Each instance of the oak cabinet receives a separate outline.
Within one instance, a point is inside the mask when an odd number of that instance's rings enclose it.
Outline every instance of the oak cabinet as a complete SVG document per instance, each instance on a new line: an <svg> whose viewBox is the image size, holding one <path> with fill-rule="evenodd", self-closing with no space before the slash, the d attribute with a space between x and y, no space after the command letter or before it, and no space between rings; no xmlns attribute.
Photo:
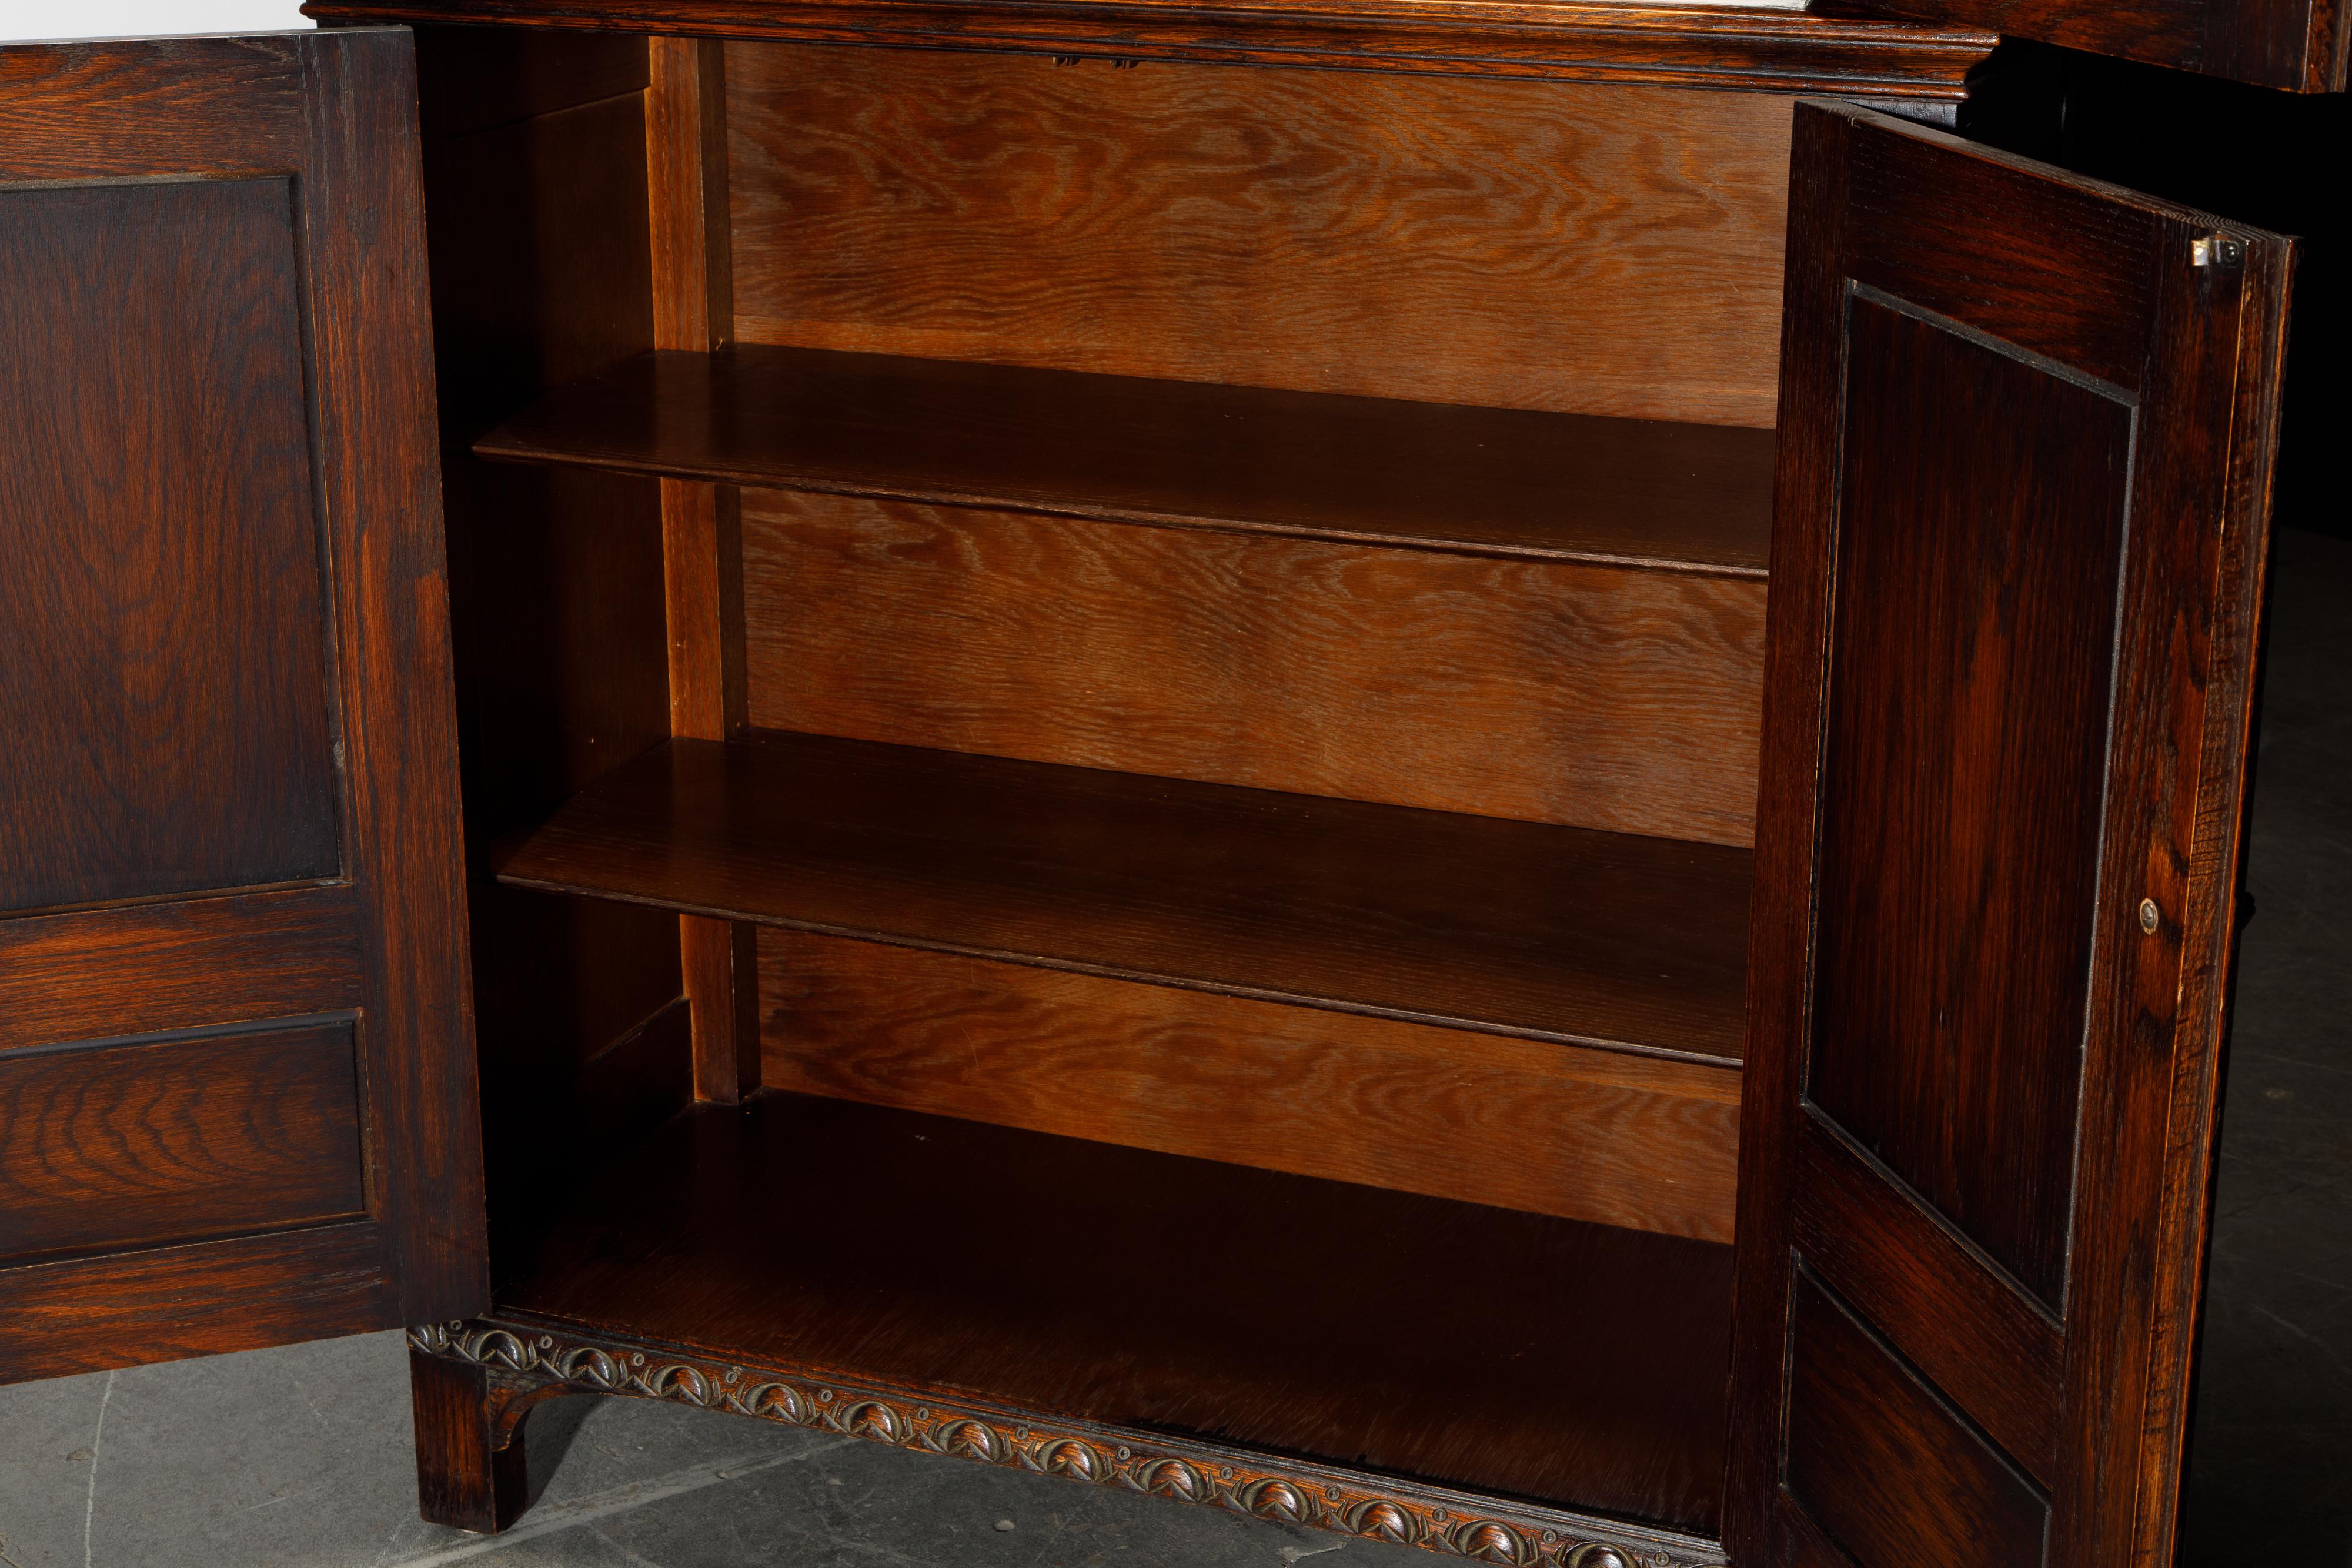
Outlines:
<svg viewBox="0 0 2352 1568"><path fill-rule="evenodd" d="M1953 132L1999 69L1990 27L2305 90L2341 82L2334 20L2226 5L1957 7L1922 21L1763 9L712 0L320 0L320 33L0 50L0 399L9 417L0 880L0 1375L12 1379L406 1324L426 1517L495 1531L520 1511L528 1412L568 1391L658 1396L1519 1565L2119 1563L2169 1560L2226 1021L2291 242L2020 159Z"/></svg>

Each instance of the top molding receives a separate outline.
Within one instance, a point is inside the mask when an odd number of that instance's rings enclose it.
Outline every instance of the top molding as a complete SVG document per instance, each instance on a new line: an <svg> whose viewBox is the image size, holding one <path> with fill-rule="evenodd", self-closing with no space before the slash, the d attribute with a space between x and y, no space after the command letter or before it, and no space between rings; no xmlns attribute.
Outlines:
<svg viewBox="0 0 2352 1568"><path fill-rule="evenodd" d="M1209 61L1471 76L1645 82L1732 89L1832 93L1944 120L1968 92L1966 76L1999 42L1991 31L1796 11L1607 4L1604 0L310 0L303 11L327 23L478 24L1044 54L1098 58Z"/></svg>

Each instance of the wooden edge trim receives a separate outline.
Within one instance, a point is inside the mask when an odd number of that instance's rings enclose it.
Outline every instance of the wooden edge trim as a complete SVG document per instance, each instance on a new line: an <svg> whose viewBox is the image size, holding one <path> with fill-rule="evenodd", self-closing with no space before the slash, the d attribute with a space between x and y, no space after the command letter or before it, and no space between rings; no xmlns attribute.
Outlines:
<svg viewBox="0 0 2352 1568"><path fill-rule="evenodd" d="M1519 1568L1718 1568L1726 1560L1713 1541L1298 1459L1262 1455L1149 1431L1056 1416L785 1363L730 1363L695 1352L515 1316L449 1322L409 1331L412 1350L487 1369L499 1405L544 1397L543 1389L655 1398L1102 1485ZM510 1443L514 1421L499 1427Z"/></svg>
<svg viewBox="0 0 2352 1568"><path fill-rule="evenodd" d="M1282 0L1243 0L1215 8L1139 0L1103 4L953 4L944 0L818 0L786 9L751 0L642 0L624 11L564 0L310 0L304 12L328 22L494 23L508 26L693 34L702 37L1080 55L1103 58L1214 61L1454 74L1643 81L1779 91L1811 91L1955 100L1968 96L1967 76L1999 42L1993 32L1889 21L1830 18L1792 11L1527 4L1506 0L1453 0L1440 9L1374 0L1335 12L1307 12Z"/></svg>

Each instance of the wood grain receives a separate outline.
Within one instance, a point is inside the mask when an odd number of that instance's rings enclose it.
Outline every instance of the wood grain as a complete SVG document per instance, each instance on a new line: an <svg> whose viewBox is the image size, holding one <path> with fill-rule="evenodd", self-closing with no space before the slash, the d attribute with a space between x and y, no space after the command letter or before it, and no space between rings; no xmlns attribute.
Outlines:
<svg viewBox="0 0 2352 1568"><path fill-rule="evenodd" d="M2062 1309L2101 825L2133 409L2033 364L1864 297L1849 305L1847 423L1820 832L1812 1046L1805 1082L1810 1099L2052 1309Z"/></svg>
<svg viewBox="0 0 2352 1568"><path fill-rule="evenodd" d="M704 352L732 338L723 50L715 41L656 37L649 39L646 124L654 342L656 349ZM671 735L722 740L741 733L746 719L740 513L732 488L664 479L660 486ZM732 1104L760 1082L752 928L687 915L679 920L681 981L692 1012L693 1075L697 1097Z"/></svg>
<svg viewBox="0 0 2352 1568"><path fill-rule="evenodd" d="M1864 1442L1906 1452L1899 1404L1853 1395L1848 1369L1790 1381L1789 1293L1800 1248L1823 1251L1876 1338L1909 1344L1940 1399L2048 1482L2048 1561L2086 1568L2168 1561L2179 1498L2234 913L2289 245L2199 214L1851 109L1806 107L1799 115L1750 988L1750 1048L1743 1106L1735 1406L1783 1413L1735 1429L1726 1548L1743 1562L1817 1562L1823 1529L1890 1561L1906 1560L1923 1521L2016 1521L1961 1469L1934 1465L1826 1482L1819 1518L1773 1490L1804 1397L1836 1402L1845 1432L1821 1439L1821 1476ZM1870 821L1915 820L1920 845L1995 831L2012 846L1962 859L1928 888L1881 861L1862 871L1854 806ZM1907 1170L1807 1156L1821 1107L1863 1114L1915 1157ZM1883 996L1845 955L1898 952L1940 930L1945 966ZM1946 1121L1881 1117L1891 1093L1979 1109ZM1893 695L1866 649L1937 659ZM2053 1392L2032 1341L2032 1313L2060 1331ZM1966 1169L1991 1202L1949 1207L1950 1174ZM2015 911L1966 915L1980 893L2027 894ZM1880 570L1932 538L1938 566ZM1937 755L1899 763L1885 748L1898 736ZM1938 1217L1939 1207L1996 1249L1998 1261ZM2013 1000L2048 1009L2046 1020L2000 1015ZM1977 1543L1969 1561L2041 1550ZM1982 772L1973 794L1953 798L1944 783ZM1981 989L1989 964L2010 997Z"/></svg>
<svg viewBox="0 0 2352 1568"><path fill-rule="evenodd" d="M600 781L503 851L498 873L509 883L1034 965L1570 1043L1728 1064L1742 1031L1747 853L1728 848L763 731L738 743L673 741Z"/></svg>
<svg viewBox="0 0 2352 1568"><path fill-rule="evenodd" d="M361 1222L0 1270L0 1385L378 1331L403 1321L386 1256L388 1239L378 1225Z"/></svg>
<svg viewBox="0 0 2352 1568"><path fill-rule="evenodd" d="M344 885L126 905L69 914L15 917L0 923L0 1050L87 1039L142 1034L216 1023L354 1009L364 998L360 954L362 912L357 892Z"/></svg>
<svg viewBox="0 0 2352 1568"><path fill-rule="evenodd" d="M1166 524L1539 558L1583 559L1759 578L1766 565L1771 437L1764 431L1318 394L864 354L746 346L711 356L658 353L565 388L525 409L475 444L483 456L788 489L1020 509L1102 520Z"/></svg>
<svg viewBox="0 0 2352 1568"><path fill-rule="evenodd" d="M336 725L307 391L302 298L291 183L282 177L48 187L0 193L0 416L16 434L0 478L0 514L11 518L11 570L0 578L0 640L10 651L0 715L0 911L340 877L343 869Z"/></svg>
<svg viewBox="0 0 2352 1568"><path fill-rule="evenodd" d="M1113 58L1243 62L1478 77L1673 83L1796 92L1828 91L1933 110L1967 96L1966 75L1999 41L1990 31L1739 7L1512 0L1333 0L1305 9L1295 0L1232 0L1208 14L1181 0L1054 6L972 4L968 0L306 0L304 12L324 19L497 23L516 26L992 50L1084 58L1098 69Z"/></svg>
<svg viewBox="0 0 2352 1568"><path fill-rule="evenodd" d="M0 371L24 449L0 479L16 566L0 597L13 673L0 693L13 758L40 763L30 789L0 773L0 840L32 831L37 849L0 841L7 906L147 899L139 905L3 922L5 1036L30 1043L208 1029L222 1038L166 1051L85 1045L89 1056L13 1056L12 1175L36 1186L16 1207L22 1247L100 1249L218 1228L298 1226L267 1237L0 1270L0 1376L78 1372L466 1314L488 1301L432 375L409 37L386 30L10 49L5 175L50 183L6 190ZM259 1020L328 1010L364 1020L311 1046L234 1043ZM224 899L214 890L258 883L330 883ZM365 1207L371 1222L318 1224Z"/></svg>
<svg viewBox="0 0 2352 1568"><path fill-rule="evenodd" d="M1971 1414L2002 1449L2045 1489L2053 1483L2060 1435L2064 1347L2062 1324L1998 1274L1948 1226L1935 1220L1846 1140L1827 1131L1816 1115L1801 1134L1802 1181L1792 1231L1806 1268L1847 1301L1912 1364Z"/></svg>
<svg viewBox="0 0 2352 1568"><path fill-rule="evenodd" d="M1723 1243L1731 1238L1738 1081L1728 1070L1479 1035L771 929L761 934L761 972L766 1082L772 1087Z"/></svg>
<svg viewBox="0 0 2352 1568"><path fill-rule="evenodd" d="M529 1503L527 1450L520 1429L500 1448L492 1416L491 1375L487 1369L412 1352L410 1355L412 1412L418 1460L419 1513L427 1522L478 1533L495 1533L513 1523Z"/></svg>
<svg viewBox="0 0 2352 1568"><path fill-rule="evenodd" d="M2348 11L2341 5L2306 0L1901 0L1901 4L1863 7L1926 18L1940 24L1978 26L2076 49L2299 92L2344 91L2347 87Z"/></svg>
<svg viewBox="0 0 2352 1568"><path fill-rule="evenodd" d="M1962 1421L1810 1275L1799 1275L1791 1308L1790 1391L1785 1482L1789 1493L1860 1568L1980 1568L1992 1563L2026 1566L2042 1562L2049 1515L2048 1499ZM1885 1462L1857 1462L1865 1454L1884 1455Z"/></svg>
<svg viewBox="0 0 2352 1568"><path fill-rule="evenodd" d="M374 1210L385 1220L401 1311L408 1322L446 1319L478 1309L489 1290L446 566L441 515L432 327L412 44L404 32L325 32L306 40L305 230L313 237L305 274L318 298L310 312L314 414L322 432L316 478L328 528L351 866L368 903L364 943L366 1097Z"/></svg>
<svg viewBox="0 0 2352 1568"><path fill-rule="evenodd" d="M1719 1511L1727 1271L1725 1249L1687 1240L767 1091L741 1108L698 1107L590 1188L501 1301L500 1312L713 1351L721 1359L779 1358L895 1384L980 1394L1020 1408L1170 1432L1688 1529L1709 1529Z"/></svg>
<svg viewBox="0 0 2352 1568"><path fill-rule="evenodd" d="M283 36L233 38L110 40L0 49L0 182L175 177L213 171L236 175L282 174L300 162L304 68L299 41Z"/></svg>
<svg viewBox="0 0 2352 1568"><path fill-rule="evenodd" d="M751 497L744 530L751 718L758 726L1740 846L1750 838L1760 696L1763 585L1752 581L1158 529L1108 529L1050 518L772 494Z"/></svg>
<svg viewBox="0 0 2352 1568"><path fill-rule="evenodd" d="M264 1030L99 1042L0 1053L0 1258L108 1250L361 1218L366 1207L355 1034L351 1021Z"/></svg>
<svg viewBox="0 0 2352 1568"><path fill-rule="evenodd" d="M1442 81L1395 76L1225 68L1058 69L1036 58L735 46L730 58L737 329L741 340L1449 402L1761 426L1772 423L1789 119L1787 98L1643 86Z"/></svg>

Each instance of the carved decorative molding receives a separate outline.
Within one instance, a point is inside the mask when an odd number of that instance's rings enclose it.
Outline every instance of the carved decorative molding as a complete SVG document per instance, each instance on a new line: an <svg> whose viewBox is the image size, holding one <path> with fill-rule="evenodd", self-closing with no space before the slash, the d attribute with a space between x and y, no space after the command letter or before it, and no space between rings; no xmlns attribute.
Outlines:
<svg viewBox="0 0 2352 1568"><path fill-rule="evenodd" d="M410 1330L415 1350L483 1366L493 1375L497 1441L504 1448L528 1409L560 1392L603 1393L661 1399L1198 1503L1516 1568L1717 1568L1725 1559L1707 1541L1454 1491L1077 1420L1045 1417L799 1369L718 1363L656 1347L516 1322L480 1320Z"/></svg>

